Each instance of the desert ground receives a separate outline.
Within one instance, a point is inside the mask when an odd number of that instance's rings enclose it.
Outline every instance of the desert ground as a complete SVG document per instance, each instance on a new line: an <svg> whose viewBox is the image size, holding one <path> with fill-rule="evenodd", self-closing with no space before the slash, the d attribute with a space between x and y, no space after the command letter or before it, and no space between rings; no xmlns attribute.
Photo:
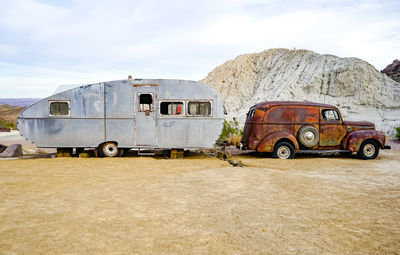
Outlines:
<svg viewBox="0 0 400 255"><path fill-rule="evenodd" d="M132 155L122 158L60 158L0 160L0 253L5 254L400 254L400 150L396 148L390 151L383 151L377 159L365 161L354 158L343 158L338 156L298 155L292 160L282 160L267 158L255 154L234 156L234 160L240 160L246 167L232 167L228 162L199 155L189 156L179 160L172 160L161 157L140 157Z"/></svg>

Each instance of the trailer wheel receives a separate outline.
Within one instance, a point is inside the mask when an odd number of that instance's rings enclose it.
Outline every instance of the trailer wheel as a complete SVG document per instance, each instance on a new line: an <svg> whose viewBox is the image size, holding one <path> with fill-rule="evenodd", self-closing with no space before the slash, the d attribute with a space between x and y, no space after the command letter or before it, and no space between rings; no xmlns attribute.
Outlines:
<svg viewBox="0 0 400 255"><path fill-rule="evenodd" d="M117 148L117 144L113 142L107 142L103 144L102 144L99 151L100 155L106 157L114 157L118 156L120 152L118 146Z"/></svg>
<svg viewBox="0 0 400 255"><path fill-rule="evenodd" d="M287 159L291 159L293 158L295 153L293 145L288 142L284 141L283 141L276 143L272 156L274 158Z"/></svg>
<svg viewBox="0 0 400 255"><path fill-rule="evenodd" d="M119 148L119 152L117 156L120 157L122 157L124 155L125 151L125 149L121 148Z"/></svg>
<svg viewBox="0 0 400 255"><path fill-rule="evenodd" d="M379 147L377 143L375 141L371 140L366 140L368 141L364 141L360 147L359 151L358 152L358 156L362 159L366 160L370 159L374 159L378 156L379 152Z"/></svg>

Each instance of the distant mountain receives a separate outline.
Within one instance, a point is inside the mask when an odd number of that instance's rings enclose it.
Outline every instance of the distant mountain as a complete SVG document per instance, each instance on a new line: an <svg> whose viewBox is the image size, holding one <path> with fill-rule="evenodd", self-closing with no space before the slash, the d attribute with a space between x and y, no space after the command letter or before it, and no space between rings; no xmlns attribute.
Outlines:
<svg viewBox="0 0 400 255"><path fill-rule="evenodd" d="M0 105L7 104L11 106L16 106L25 107L30 105L40 100L42 98L0 98Z"/></svg>

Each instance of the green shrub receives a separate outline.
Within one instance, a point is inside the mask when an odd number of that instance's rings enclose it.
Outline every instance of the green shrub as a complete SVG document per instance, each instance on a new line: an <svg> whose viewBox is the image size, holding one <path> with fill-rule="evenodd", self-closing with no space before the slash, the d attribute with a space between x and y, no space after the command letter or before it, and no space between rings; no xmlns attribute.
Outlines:
<svg viewBox="0 0 400 255"><path fill-rule="evenodd" d="M400 127L397 127L396 130L396 136L399 140L400 138Z"/></svg>
<svg viewBox="0 0 400 255"><path fill-rule="evenodd" d="M239 124L237 120L235 119L232 121L230 121L224 120L224 124L223 129L219 138L217 141L218 142L223 142L234 136L240 135L244 132L243 131L240 127L239 129Z"/></svg>
<svg viewBox="0 0 400 255"><path fill-rule="evenodd" d="M0 128L7 128L16 129L17 127L15 123L11 122L5 120L0 118Z"/></svg>

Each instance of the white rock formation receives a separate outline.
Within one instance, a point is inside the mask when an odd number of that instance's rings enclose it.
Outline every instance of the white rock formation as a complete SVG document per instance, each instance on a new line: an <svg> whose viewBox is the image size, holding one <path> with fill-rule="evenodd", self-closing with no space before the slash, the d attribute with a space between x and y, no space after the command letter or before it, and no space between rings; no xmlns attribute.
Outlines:
<svg viewBox="0 0 400 255"><path fill-rule="evenodd" d="M228 114L229 119L236 117L242 125L248 110L251 106L259 102L275 100L308 101L332 104L338 106L345 120L366 120L374 122L377 129L393 136L395 132L394 128L400 125L400 84L381 73L368 63L358 58L341 58L331 55L323 55L307 50L270 49L259 53L240 55L236 59L228 61L211 72L201 81L216 88L222 95Z"/></svg>

